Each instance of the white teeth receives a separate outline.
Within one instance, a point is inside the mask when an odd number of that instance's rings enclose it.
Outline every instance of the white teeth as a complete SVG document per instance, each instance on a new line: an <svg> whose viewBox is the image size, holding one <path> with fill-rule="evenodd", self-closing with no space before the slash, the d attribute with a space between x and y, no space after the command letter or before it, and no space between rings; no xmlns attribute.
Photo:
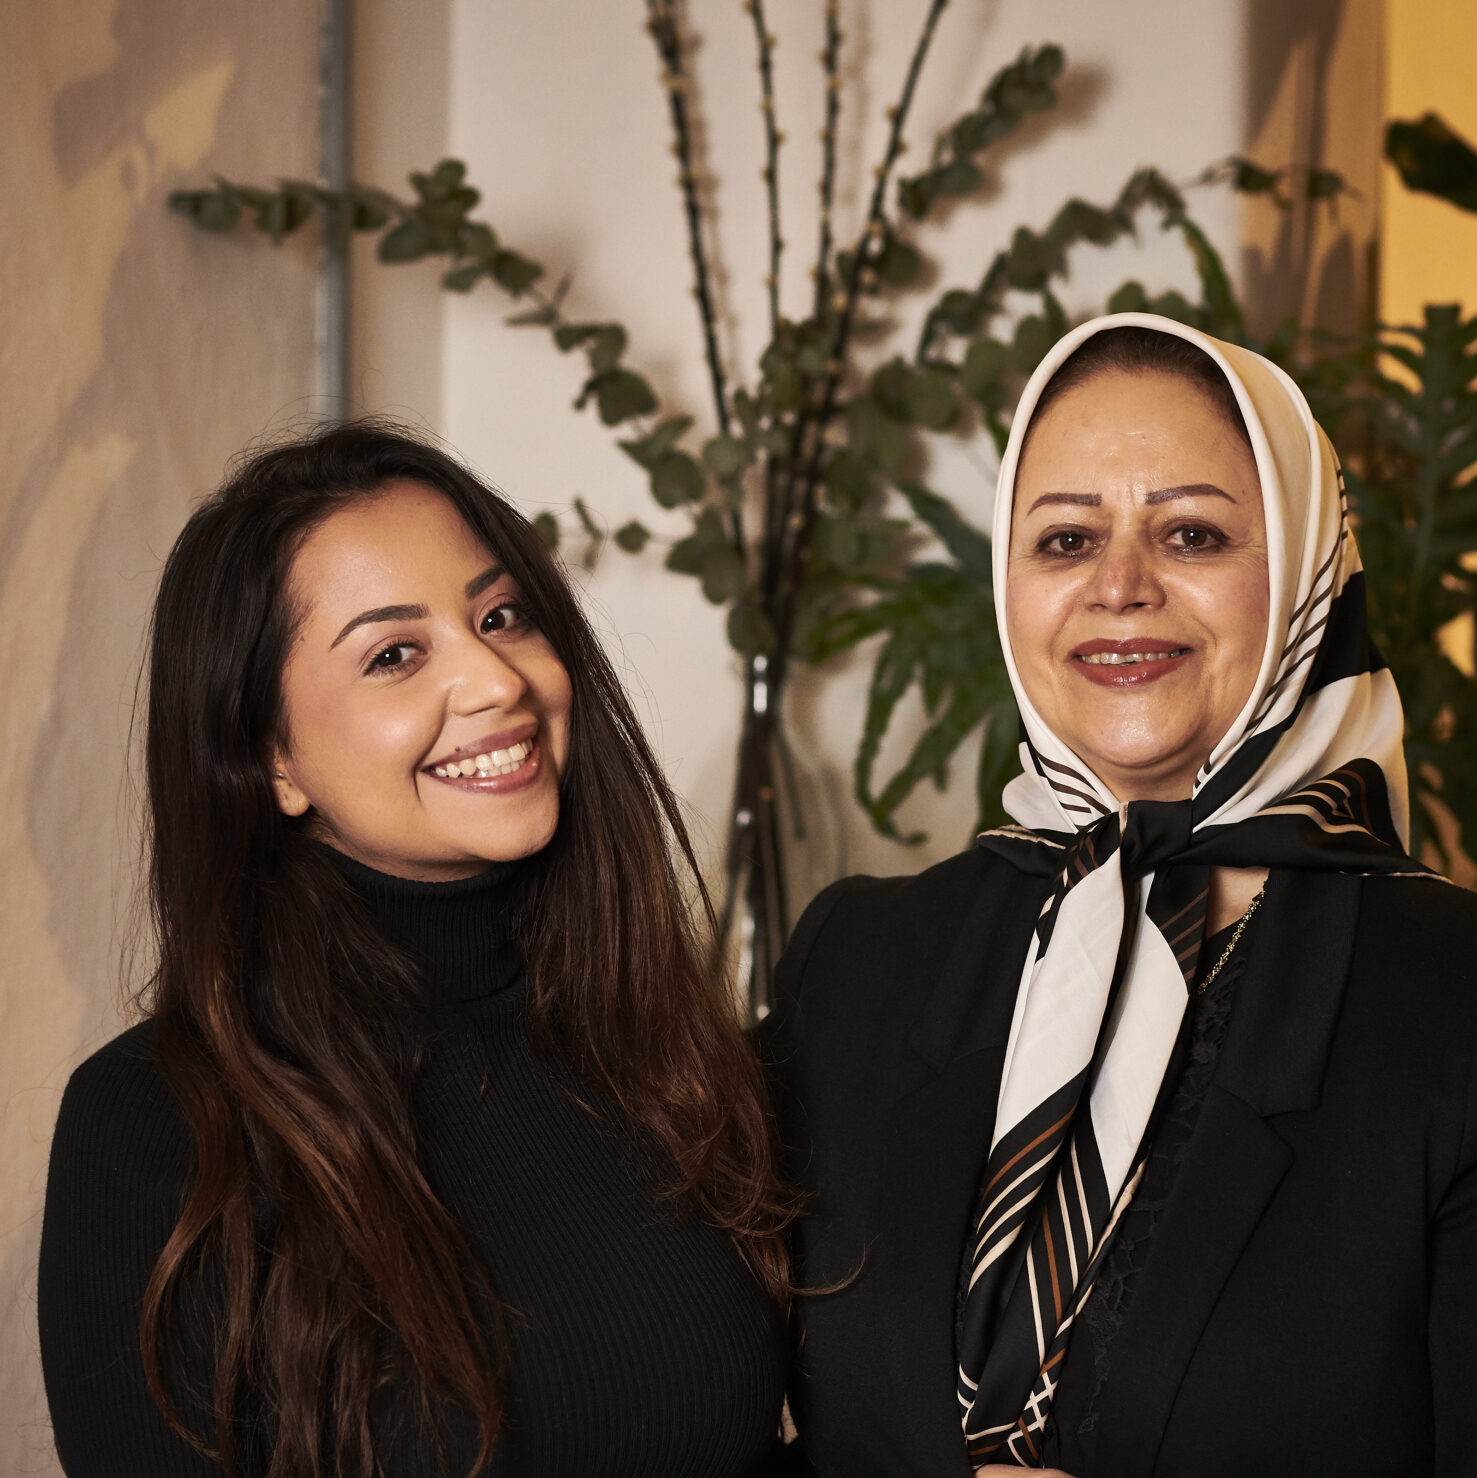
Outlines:
<svg viewBox="0 0 1477 1478"><path fill-rule="evenodd" d="M510 773L520 767L533 751L533 739L527 739L505 749L494 749L489 752L443 766L435 766L433 772L439 778L451 779L474 776L483 778Z"/></svg>
<svg viewBox="0 0 1477 1478"><path fill-rule="evenodd" d="M1176 649L1172 651L1119 653L1107 652L1082 656L1079 660L1092 665L1126 665L1135 663L1159 661L1185 654L1189 649Z"/></svg>

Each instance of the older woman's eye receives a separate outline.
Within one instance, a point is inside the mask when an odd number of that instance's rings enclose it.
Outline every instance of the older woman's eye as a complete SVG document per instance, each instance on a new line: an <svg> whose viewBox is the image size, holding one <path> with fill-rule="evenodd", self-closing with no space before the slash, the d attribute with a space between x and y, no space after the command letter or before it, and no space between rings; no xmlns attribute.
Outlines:
<svg viewBox="0 0 1477 1478"><path fill-rule="evenodd" d="M1179 548L1191 551L1195 551L1213 548L1224 542L1223 537L1219 532L1209 527L1200 525L1183 525L1171 530L1170 538Z"/></svg>
<svg viewBox="0 0 1477 1478"><path fill-rule="evenodd" d="M507 601L494 606L485 613L479 624L479 629L484 635L521 628L531 624L524 608L515 601Z"/></svg>
<svg viewBox="0 0 1477 1478"><path fill-rule="evenodd" d="M1038 544L1038 551L1049 555L1070 557L1080 555L1087 551L1090 536L1081 530L1058 530L1043 537Z"/></svg>

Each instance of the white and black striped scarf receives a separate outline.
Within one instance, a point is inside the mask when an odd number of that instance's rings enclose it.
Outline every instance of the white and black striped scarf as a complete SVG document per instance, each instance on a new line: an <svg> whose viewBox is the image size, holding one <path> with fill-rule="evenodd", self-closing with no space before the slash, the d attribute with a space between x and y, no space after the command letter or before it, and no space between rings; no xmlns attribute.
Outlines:
<svg viewBox="0 0 1477 1478"><path fill-rule="evenodd" d="M998 1100L994 1134L963 1274L958 1324L958 1392L971 1460L1035 1466L1074 1319L1085 1302L1117 1220L1133 1195L1147 1155L1151 1117L1181 1029L1205 927L1211 866L1312 867L1359 873L1422 871L1406 854L1407 798L1400 699L1366 632L1363 577L1334 453L1294 383L1266 359L1155 315L1119 314L1085 323L1055 346L1026 387L1002 465L994 524L995 594L1003 647L1022 716L1024 774L1006 786L1005 807L1018 824L979 839L1029 872L1055 877L1022 972ZM1058 366L1092 334L1125 324L1148 327L1195 342L1221 366L1240 403L1259 470L1268 536L1270 614L1266 648L1250 699L1200 771L1188 801L1118 803L1105 785L1047 728L1026 697L1012 655L1004 598L1015 471L1035 402Z"/></svg>

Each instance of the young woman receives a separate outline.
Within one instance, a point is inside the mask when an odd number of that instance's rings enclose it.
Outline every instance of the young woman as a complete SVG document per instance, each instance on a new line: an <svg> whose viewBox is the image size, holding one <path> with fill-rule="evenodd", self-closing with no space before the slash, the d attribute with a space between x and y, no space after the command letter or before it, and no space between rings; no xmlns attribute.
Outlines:
<svg viewBox="0 0 1477 1478"><path fill-rule="evenodd" d="M1302 1473L1364 1478L1477 1473L1477 898L1429 875L1404 851L1406 800L1400 697L1366 635L1363 581L1333 452L1292 381L1261 357L1161 318L1129 314L1083 324L1050 353L1026 387L1002 466L994 523L995 595L1004 651L1024 725L1023 770L1003 794L1014 824L917 878L851 879L823 893L796 929L770 1028L797 1173L814 1211L797 1223L797 1282L840 1290L796 1301L804 1332L790 1401L809 1462L826 1478L965 1478L1042 1466L1078 1478L1225 1478Z"/></svg>
<svg viewBox="0 0 1477 1478"><path fill-rule="evenodd" d="M41 1346L58 1450L71 1478L110 1475L599 1474L744 1475L766 1470L776 1443L782 1381L775 1309L786 1279L779 1235L787 1218L755 1071L683 900L693 861L676 808L620 687L556 565L527 522L450 457L391 428L361 422L254 455L191 518L168 559L155 609L147 713L150 885L159 957L143 1020L82 1065L66 1092L53 1146L38 1287Z"/></svg>

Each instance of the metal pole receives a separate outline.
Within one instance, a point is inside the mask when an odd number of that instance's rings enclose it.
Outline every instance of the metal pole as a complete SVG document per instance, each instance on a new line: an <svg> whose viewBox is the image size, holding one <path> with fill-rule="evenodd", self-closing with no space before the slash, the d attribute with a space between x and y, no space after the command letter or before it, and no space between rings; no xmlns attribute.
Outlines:
<svg viewBox="0 0 1477 1478"><path fill-rule="evenodd" d="M350 392L349 340L350 336L349 248L351 232L347 218L327 211L317 282L315 336L316 390L324 415L337 420L349 414ZM345 190L350 182L350 42L351 0L318 0L320 105L319 112L319 180L328 189Z"/></svg>

